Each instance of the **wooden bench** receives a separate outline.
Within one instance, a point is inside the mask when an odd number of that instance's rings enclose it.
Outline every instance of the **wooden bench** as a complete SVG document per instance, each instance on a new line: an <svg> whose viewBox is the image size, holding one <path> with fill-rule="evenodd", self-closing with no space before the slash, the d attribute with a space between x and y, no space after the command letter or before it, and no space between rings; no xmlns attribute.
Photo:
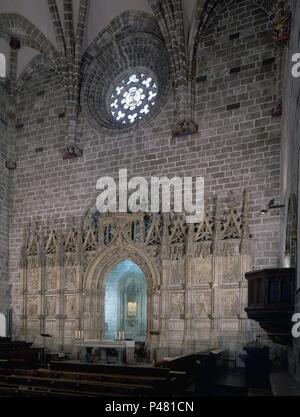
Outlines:
<svg viewBox="0 0 300 417"><path fill-rule="evenodd" d="M43 387L51 390L54 388L63 391L67 390L80 395L84 392L90 392L94 395L105 395L113 393L116 397L120 396L151 396L160 394L166 391L166 387L170 385L170 379L175 376L166 374L166 370L163 371L164 377L155 378L154 376L144 375L140 374L142 370L136 371L139 375L134 375L129 370L129 375L118 372L95 374L97 373L74 373L58 371L54 371L46 369L29 370L21 369L6 369L4 373L0 371L0 383L20 388L30 387L32 389L36 389L36 387ZM146 370L151 373L151 368Z"/></svg>
<svg viewBox="0 0 300 417"><path fill-rule="evenodd" d="M55 390L61 393L65 392L73 395L80 396L89 394L92 396L112 396L117 397L122 396L141 396L145 397L156 396L170 396L183 395L186 388L189 384L189 378L192 373L182 370L163 368L123 366L106 365L84 364L69 362L52 362L49 369L44 368L32 369L23 369L16 367L0 369L0 396L1 394L1 385L4 391L4 387L10 386L17 390L42 391L41 395L47 395Z"/></svg>
<svg viewBox="0 0 300 417"><path fill-rule="evenodd" d="M9 338L0 338L0 360L6 360L9 362L17 362L20 364L24 364L24 366L30 365L31 367L35 364L39 362L42 357L42 348L32 348L32 342L20 341L13 341Z"/></svg>
<svg viewBox="0 0 300 417"><path fill-rule="evenodd" d="M8 376L0 375L0 383L11 384L20 387L30 387L34 389L37 387L41 387L49 389L54 389L76 393L80 395L82 392L87 393L91 393L94 395L105 395L108 393L116 395L114 396L124 395L128 396L143 395L147 395L147 391L151 391L153 387L150 386L127 384L103 382L77 381L50 378L46 378L11 375Z"/></svg>
<svg viewBox="0 0 300 417"><path fill-rule="evenodd" d="M37 386L31 387L27 387L11 384L7 385L0 382L0 396L9 397L77 397L79 396L78 392L75 392L71 390L62 390L51 387L50 388ZM101 396L109 397L116 397L115 393L105 393L105 394L97 392L88 392L80 391L80 397L103 397ZM128 396L119 394L118 397L126 397Z"/></svg>
<svg viewBox="0 0 300 417"><path fill-rule="evenodd" d="M14 374L17 375L38 376L41 377L63 379L68 379L80 381L82 380L89 381L95 381L110 382L119 381L123 383L131 383L137 385L153 385L157 383L162 383L166 381L166 377L156 377L145 375L129 375L105 373L94 374L90 373L80 373L57 371L53 371L46 369L40 369L36 370L14 370Z"/></svg>
<svg viewBox="0 0 300 417"><path fill-rule="evenodd" d="M134 383L142 384L144 380L145 384L151 383L153 387L153 392L157 395L171 395L177 393L177 391L183 392L184 388L183 384L187 373L186 371L178 372L175 369L163 368L141 367L127 366L84 364L68 362L52 362L50 365L51 370L74 372L78 374L87 373L95 373L104 380L108 378L112 378L115 376L125 382L131 382L134 378L139 378L139 382L135 379Z"/></svg>

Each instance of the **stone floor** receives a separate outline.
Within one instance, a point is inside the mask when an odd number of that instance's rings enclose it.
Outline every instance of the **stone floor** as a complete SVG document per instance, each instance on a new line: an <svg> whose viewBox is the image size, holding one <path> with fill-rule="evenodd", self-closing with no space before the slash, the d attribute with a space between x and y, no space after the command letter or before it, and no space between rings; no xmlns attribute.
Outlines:
<svg viewBox="0 0 300 417"><path fill-rule="evenodd" d="M272 391L274 396L300 396L300 383L295 380L286 370L275 370L270 373L270 380Z"/></svg>

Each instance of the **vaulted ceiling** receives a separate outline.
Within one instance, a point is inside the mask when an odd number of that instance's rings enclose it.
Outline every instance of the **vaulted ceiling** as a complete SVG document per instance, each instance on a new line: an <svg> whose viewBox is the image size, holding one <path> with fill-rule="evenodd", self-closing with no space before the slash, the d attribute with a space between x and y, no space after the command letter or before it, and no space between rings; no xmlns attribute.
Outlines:
<svg viewBox="0 0 300 417"><path fill-rule="evenodd" d="M83 49L84 51L95 38L99 32L105 28L116 16L127 10L137 10L146 12L153 15L152 9L148 0L90 0L88 6L87 21L83 43ZM50 14L47 0L0 0L0 14L5 13L16 13L22 15L35 25L51 42L57 48L57 43L53 25ZM20 50L18 60L18 68L17 72L19 76L26 66L38 52L30 48L26 47ZM189 27L193 11L197 0L182 0L185 29L187 34ZM74 25L76 28L78 17L80 0L73 0L73 11ZM57 0L57 4L62 21L63 19L63 0ZM11 31L18 35L22 33L19 29L11 28ZM0 49L7 53L4 43L0 41Z"/></svg>
<svg viewBox="0 0 300 417"><path fill-rule="evenodd" d="M169 91L172 83L176 108L176 126L174 132L197 132L197 126L193 120L194 85L196 77L196 56L201 40L208 29L228 7L239 6L239 0L27 0L0 0L0 52L4 52L11 61L8 66L11 92L21 91L23 82L35 69L45 66L60 75L64 92L68 123L66 142L73 145L76 140L76 128L81 108L90 109L98 109L91 122L107 130L117 128L110 123L110 118L100 106L95 106L95 102L105 104L112 76L115 81L121 73L133 68L147 67L159 77L160 93ZM273 19L275 14L284 12L283 0L244 0L248 5L261 8ZM14 101L17 94L12 94Z"/></svg>

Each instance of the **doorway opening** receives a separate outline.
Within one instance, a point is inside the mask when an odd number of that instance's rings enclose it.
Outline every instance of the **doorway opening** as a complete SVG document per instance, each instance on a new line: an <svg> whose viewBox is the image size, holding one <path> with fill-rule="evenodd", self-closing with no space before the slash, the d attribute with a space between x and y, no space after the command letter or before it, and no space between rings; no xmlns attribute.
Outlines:
<svg viewBox="0 0 300 417"><path fill-rule="evenodd" d="M106 340L114 340L118 338L119 332L123 333L125 339L129 339L138 342L145 342L147 331L147 280L142 270L137 264L130 260L123 260L113 267L107 278L104 287L104 307L105 327L104 336Z"/></svg>

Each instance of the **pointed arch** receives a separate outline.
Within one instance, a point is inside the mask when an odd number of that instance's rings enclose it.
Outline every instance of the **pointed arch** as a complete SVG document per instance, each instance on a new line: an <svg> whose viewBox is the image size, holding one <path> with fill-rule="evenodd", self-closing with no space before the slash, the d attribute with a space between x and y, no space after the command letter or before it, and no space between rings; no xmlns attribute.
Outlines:
<svg viewBox="0 0 300 417"><path fill-rule="evenodd" d="M123 243L108 246L97 254L87 269L83 282L83 289L89 291L95 290L100 288L107 275L113 266L123 260L129 259L130 260L138 265L144 273L148 281L151 288L156 288L160 281L158 272L155 266L149 256L144 250L140 249L133 245L127 244L125 247Z"/></svg>
<svg viewBox="0 0 300 417"><path fill-rule="evenodd" d="M156 18L149 13L136 10L128 10L113 19L104 29L100 31L96 37L87 48L83 55L81 72L84 73L93 60L99 53L101 49L114 42L118 35L140 32L149 34L157 37L161 40L163 39Z"/></svg>
<svg viewBox="0 0 300 417"><path fill-rule="evenodd" d="M124 243L120 242L106 248L98 253L88 268L83 280L83 293L84 299L83 326L85 334L88 338L97 339L103 337L105 329L104 298L104 289L105 283L113 267L125 260L130 260L138 266L144 274L147 284L147 318L148 316L146 341L149 340L151 332L154 326L154 317L156 313L157 303L155 292L160 281L159 273L149 256L141 249L129 244L124 245Z"/></svg>
<svg viewBox="0 0 300 417"><path fill-rule="evenodd" d="M196 53L200 38L207 29L211 23L218 15L223 9L228 7L232 3L237 0L197 0L193 13L191 25L190 27L188 44L189 46L189 56L192 63L195 58ZM277 0L246 0L250 3L252 3L263 10L267 15L272 16L273 15L274 5Z"/></svg>
<svg viewBox="0 0 300 417"><path fill-rule="evenodd" d="M38 54L29 62L23 70L18 78L17 83L17 91L21 91L28 78L30 77L41 69L43 69L55 72L57 69L54 65L51 60L49 60L46 56Z"/></svg>
<svg viewBox="0 0 300 417"><path fill-rule="evenodd" d="M16 35L19 41L21 46L27 46L32 48L44 54L57 66L59 65L59 57L56 49L52 43L48 39L36 26L23 16L17 13L2 13L0 16L0 26L3 26L4 28L11 29L15 28L21 30L24 34L20 35Z"/></svg>

